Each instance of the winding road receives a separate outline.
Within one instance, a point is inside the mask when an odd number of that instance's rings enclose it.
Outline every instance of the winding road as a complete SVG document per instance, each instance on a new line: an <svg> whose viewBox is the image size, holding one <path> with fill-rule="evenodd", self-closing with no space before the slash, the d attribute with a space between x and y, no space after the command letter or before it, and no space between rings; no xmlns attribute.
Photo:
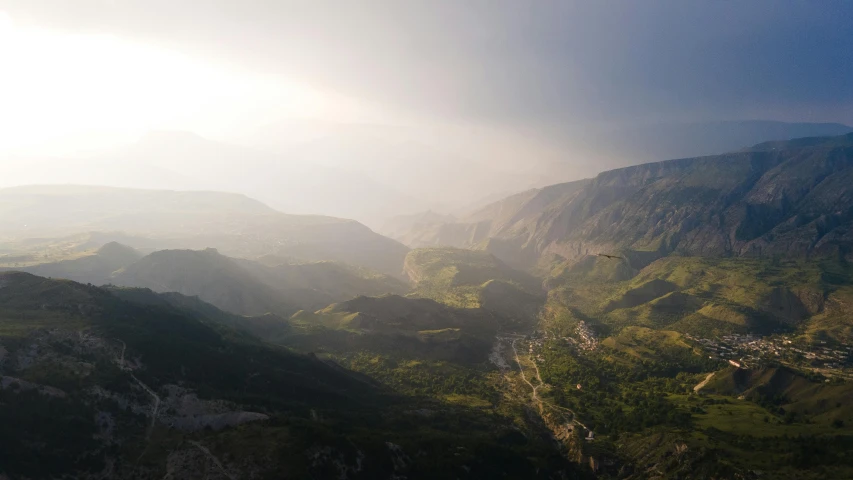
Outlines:
<svg viewBox="0 0 853 480"><path fill-rule="evenodd" d="M535 361L531 355L530 360L534 367L536 375L536 379L539 384L535 386L528 380L523 367L520 361L517 350L516 345L518 338L514 338L511 343L514 354L514 359L519 368L522 380L529 385L532 391L532 398L538 407L540 415L544 415L546 406L561 413L566 412L572 415L569 422L586 430L592 431L577 419L577 415L571 409L553 404L542 399L538 394L538 389L546 384L541 380L541 374Z"/></svg>
<svg viewBox="0 0 853 480"><path fill-rule="evenodd" d="M715 374L717 372L712 372L701 382L695 386L693 387L694 392L699 392L712 378Z"/></svg>
<svg viewBox="0 0 853 480"><path fill-rule="evenodd" d="M539 376L539 385L535 386L528 380L524 372L524 368L520 362L516 346L517 338L512 340L511 344L514 354L515 361L519 368L522 380L530 386L532 390L532 400L537 403L540 415L544 412L544 403L538 395L538 390L543 384ZM537 367L537 378L538 376L538 369Z"/></svg>

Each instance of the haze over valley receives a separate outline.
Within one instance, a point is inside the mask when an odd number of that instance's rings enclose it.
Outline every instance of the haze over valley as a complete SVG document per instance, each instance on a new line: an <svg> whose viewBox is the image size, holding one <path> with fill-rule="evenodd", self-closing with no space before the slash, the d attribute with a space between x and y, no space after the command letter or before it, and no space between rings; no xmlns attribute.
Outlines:
<svg viewBox="0 0 853 480"><path fill-rule="evenodd" d="M385 2L231 2L0 0L0 480L35 479L537 479L853 479L853 166L852 9L847 3L751 2Z"/></svg>

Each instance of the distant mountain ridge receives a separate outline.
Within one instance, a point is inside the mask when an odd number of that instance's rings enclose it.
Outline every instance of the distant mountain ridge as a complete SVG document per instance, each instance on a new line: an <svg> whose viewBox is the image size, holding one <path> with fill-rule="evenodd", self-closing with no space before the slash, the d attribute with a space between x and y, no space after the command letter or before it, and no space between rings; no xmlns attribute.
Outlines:
<svg viewBox="0 0 853 480"><path fill-rule="evenodd" d="M20 270L36 275L57 278L71 279L78 282L102 285L118 270L131 264L141 259L142 255L133 248L115 242L111 242L104 245L93 255L86 255L78 258L54 262L50 262L24 267L14 267L0 268L0 270Z"/></svg>
<svg viewBox="0 0 853 480"><path fill-rule="evenodd" d="M258 316L270 313L286 317L301 309L316 310L332 303L348 300L358 295L405 294L411 289L405 282L390 276L336 262L284 263L264 264L250 260L230 258L211 248L204 250L160 250L143 257L138 251L112 241L99 249L96 253L71 260L6 269L100 285L108 284L121 287L145 288L161 293L175 293L199 298L223 310L237 315Z"/></svg>
<svg viewBox="0 0 853 480"><path fill-rule="evenodd" d="M8 175L0 181L1 186L23 185L35 183L52 184L95 184L126 188L237 192L257 198L279 210L302 215L325 215L355 219L374 224L397 213L427 209L430 204L394 187L374 180L362 172L323 164L280 154L210 140L189 132L160 131L147 133L138 142L94 155L63 159L13 158L9 160ZM358 197L357 202L347 200Z"/></svg>
<svg viewBox="0 0 853 480"><path fill-rule="evenodd" d="M524 224L534 216L566 200L592 181L587 179L528 190L515 194L487 205L464 217L450 222L432 221L410 223L410 229L394 237L412 248L439 246L449 246L461 248L474 248L479 246L490 238L499 236L517 229L524 228Z"/></svg>
<svg viewBox="0 0 853 480"><path fill-rule="evenodd" d="M390 218L380 227L379 232L389 237L408 245L410 242L406 240L406 235L417 228L419 229L429 225L437 224L452 223L456 221L456 217L452 215L446 215L428 210L427 211L406 215L400 215Z"/></svg>
<svg viewBox="0 0 853 480"><path fill-rule="evenodd" d="M393 275L400 275L403 260L408 249L397 242L375 233L365 226L353 220L313 215L292 215L279 212L260 202L240 194L215 192L156 190L64 185L60 186L34 186L0 189L0 224L4 225L0 238L6 240L24 240L34 238L53 238L89 232L103 232L98 237L106 243L112 235L131 247L155 249L203 249L211 246L231 256L255 258L271 254L295 258L305 261L333 260L363 266Z"/></svg>
<svg viewBox="0 0 853 480"><path fill-rule="evenodd" d="M837 123L786 122L763 120L743 120L739 121L716 121L677 123L665 123L631 126L588 132L582 137L574 139L576 148L596 154L599 158L608 158L602 166L605 170L664 159L686 158L721 154L746 148L760 143L784 141L797 138L843 135L853 131L853 127Z"/></svg>
<svg viewBox="0 0 853 480"><path fill-rule="evenodd" d="M604 172L588 182L561 184L516 195L488 207L478 223L434 225L431 230L444 232L431 239L433 243L482 248L514 266L528 268L541 261L550 261L554 256L571 261L590 255L628 250L652 253L648 260L670 254L725 256L768 256L776 254L810 255L851 255L853 240L853 134L837 137L822 137L764 144L743 151L722 155L672 160L635 166ZM460 230L474 232L484 227L482 221L489 225L488 234L460 239L447 233Z"/></svg>
<svg viewBox="0 0 853 480"><path fill-rule="evenodd" d="M834 136L822 136L795 138L795 139L783 141L773 141L763 142L746 149L746 151L760 151L781 149L790 148L819 147L824 147L847 146L853 144L853 132L844 135Z"/></svg>

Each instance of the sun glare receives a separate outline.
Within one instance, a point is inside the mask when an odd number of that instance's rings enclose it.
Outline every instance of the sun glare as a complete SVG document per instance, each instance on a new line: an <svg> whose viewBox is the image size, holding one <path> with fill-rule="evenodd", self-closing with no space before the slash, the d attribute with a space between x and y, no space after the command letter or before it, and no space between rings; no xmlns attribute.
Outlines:
<svg viewBox="0 0 853 480"><path fill-rule="evenodd" d="M201 61L178 52L130 42L108 35L69 34L17 26L9 16L0 13L0 132L0 151L24 148L36 144L44 145L62 138L89 136L95 131L102 135L132 137L151 129L191 129L195 131L208 132L234 128L242 119L262 117L265 109L287 114L309 116L328 113L329 106L322 94L313 89L281 79L256 75Z"/></svg>

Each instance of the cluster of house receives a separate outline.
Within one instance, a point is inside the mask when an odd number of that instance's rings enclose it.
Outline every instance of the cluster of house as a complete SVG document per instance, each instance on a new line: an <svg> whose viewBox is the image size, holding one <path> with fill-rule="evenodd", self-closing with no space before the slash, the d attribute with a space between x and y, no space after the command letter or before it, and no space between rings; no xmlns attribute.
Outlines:
<svg viewBox="0 0 853 480"><path fill-rule="evenodd" d="M542 348L544 344L544 339L548 337L536 336L532 336L534 337L530 337L529 349L529 353L532 359L533 358L535 362L540 363L544 362L544 356L542 353L536 354L536 351L542 352Z"/></svg>
<svg viewBox="0 0 853 480"><path fill-rule="evenodd" d="M579 321L576 329L576 333L578 337L578 346L583 350L595 350L598 345L598 340L593 330L583 321Z"/></svg>
<svg viewBox="0 0 853 480"><path fill-rule="evenodd" d="M768 360L785 361L796 363L806 363L813 367L832 369L840 369L853 365L853 346L842 346L830 347L824 342L814 345L809 345L797 342L785 335L776 335L768 337L761 337L749 334L733 334L723 336L717 339L700 338L688 334L684 336L699 345L708 353L709 358L722 360L738 367L743 367L759 365Z"/></svg>

